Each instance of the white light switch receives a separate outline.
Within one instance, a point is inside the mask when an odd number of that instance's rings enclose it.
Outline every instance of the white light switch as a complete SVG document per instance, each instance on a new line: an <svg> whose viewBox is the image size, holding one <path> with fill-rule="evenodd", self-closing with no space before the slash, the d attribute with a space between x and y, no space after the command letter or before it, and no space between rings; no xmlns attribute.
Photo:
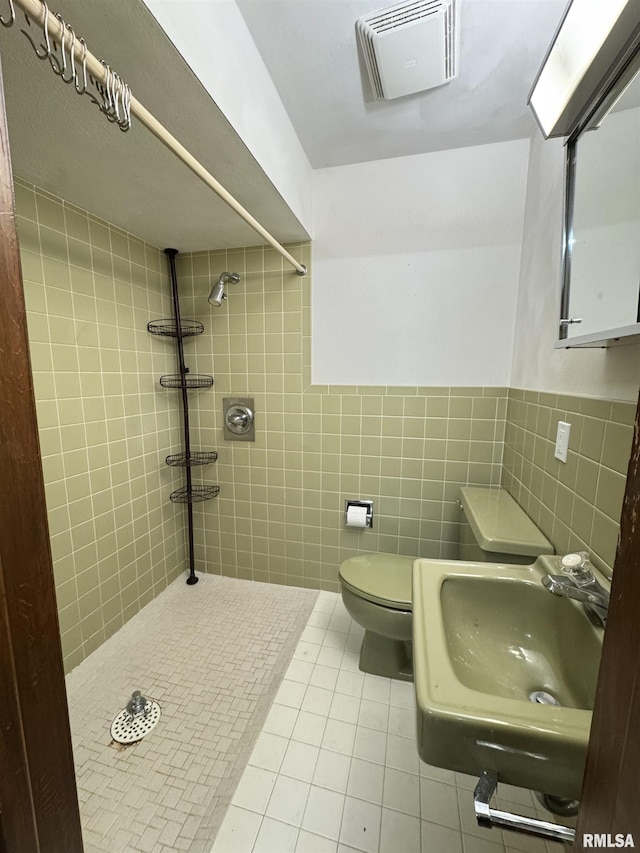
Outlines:
<svg viewBox="0 0 640 853"><path fill-rule="evenodd" d="M572 425L566 422L559 421L558 423L554 455L558 459L563 462L567 463L567 456L571 426Z"/></svg>

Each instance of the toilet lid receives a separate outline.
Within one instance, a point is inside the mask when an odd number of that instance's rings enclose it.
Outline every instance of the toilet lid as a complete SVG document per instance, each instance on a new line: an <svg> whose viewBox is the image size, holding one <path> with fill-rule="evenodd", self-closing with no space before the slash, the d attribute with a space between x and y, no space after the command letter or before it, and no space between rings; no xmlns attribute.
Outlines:
<svg viewBox="0 0 640 853"><path fill-rule="evenodd" d="M412 566L415 558L405 556L385 554L372 554L349 558L341 564L339 572L340 579L355 592L376 603L398 609L412 610Z"/></svg>

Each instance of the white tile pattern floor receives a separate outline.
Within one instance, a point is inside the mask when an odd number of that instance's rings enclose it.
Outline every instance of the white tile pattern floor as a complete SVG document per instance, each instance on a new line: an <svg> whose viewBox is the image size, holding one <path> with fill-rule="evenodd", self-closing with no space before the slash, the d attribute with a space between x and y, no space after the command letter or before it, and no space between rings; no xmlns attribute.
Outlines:
<svg viewBox="0 0 640 853"><path fill-rule="evenodd" d="M66 677L85 853L163 853L208 851L266 716L280 682L318 595L316 591L203 575L196 586L188 586L179 578ZM124 706L135 688L159 702L163 714L156 728L136 746L120 752L110 747L110 722ZM273 759L267 744L266 764Z"/></svg>
<svg viewBox="0 0 640 853"><path fill-rule="evenodd" d="M479 828L473 815L472 792L476 779L425 765L418 757L415 740L414 685L361 673L357 665L363 630L351 620L338 595L322 592L317 600L213 846L212 853L553 853L564 850L562 846L515 833ZM500 785L497 807L551 820L529 791Z"/></svg>

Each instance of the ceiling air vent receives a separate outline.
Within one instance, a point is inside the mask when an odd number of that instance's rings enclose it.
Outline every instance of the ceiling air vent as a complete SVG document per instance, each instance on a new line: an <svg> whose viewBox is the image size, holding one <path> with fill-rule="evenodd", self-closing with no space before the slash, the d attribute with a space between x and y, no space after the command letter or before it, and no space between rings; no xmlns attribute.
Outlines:
<svg viewBox="0 0 640 853"><path fill-rule="evenodd" d="M373 91L376 100L391 99L443 85L458 75L458 43L456 37L456 0L414 0L400 3L383 10L363 16L357 22L357 32Z"/></svg>

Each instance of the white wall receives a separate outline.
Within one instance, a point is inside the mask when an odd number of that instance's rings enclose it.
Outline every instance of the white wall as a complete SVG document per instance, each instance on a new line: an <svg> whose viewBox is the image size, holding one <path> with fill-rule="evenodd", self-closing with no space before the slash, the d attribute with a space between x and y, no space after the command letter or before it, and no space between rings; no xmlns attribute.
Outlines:
<svg viewBox="0 0 640 853"><path fill-rule="evenodd" d="M211 96L306 230L311 234L313 173L311 167L264 63L234 0L216 0L210 3L199 0L144 0L146 5Z"/></svg>
<svg viewBox="0 0 640 853"><path fill-rule="evenodd" d="M529 141L521 140L325 169L315 172L313 271L313 382L322 384L443 385L507 385L510 381Z"/></svg>
<svg viewBox="0 0 640 853"><path fill-rule="evenodd" d="M561 140L545 140L537 132L531 142L528 177L513 363L511 386L545 391L578 394L622 400L637 400L640 383L640 349L637 344L607 349L553 349L557 339L561 282L561 249L564 176L564 148Z"/></svg>

